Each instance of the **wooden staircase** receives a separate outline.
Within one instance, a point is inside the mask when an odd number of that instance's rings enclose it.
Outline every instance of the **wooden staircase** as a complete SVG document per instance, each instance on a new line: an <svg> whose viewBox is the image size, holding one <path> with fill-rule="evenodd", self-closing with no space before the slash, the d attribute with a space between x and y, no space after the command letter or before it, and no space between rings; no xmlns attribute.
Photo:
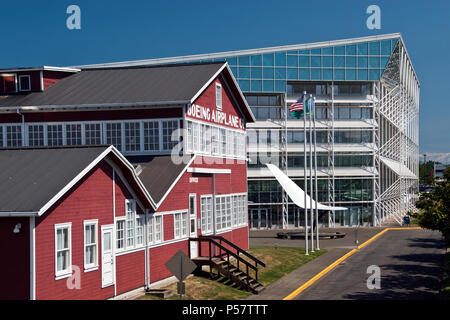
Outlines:
<svg viewBox="0 0 450 320"><path fill-rule="evenodd" d="M258 266L266 267L264 263L228 240L219 236L201 236L197 238L190 238L188 242L194 241L198 242L198 257L191 259L200 267L205 265L209 265L210 277L213 278L213 269L217 270L217 274L223 276L233 282L240 288L251 292L257 294L266 288L258 281ZM202 255L202 243L207 243L207 255ZM252 272L255 276L251 275Z"/></svg>

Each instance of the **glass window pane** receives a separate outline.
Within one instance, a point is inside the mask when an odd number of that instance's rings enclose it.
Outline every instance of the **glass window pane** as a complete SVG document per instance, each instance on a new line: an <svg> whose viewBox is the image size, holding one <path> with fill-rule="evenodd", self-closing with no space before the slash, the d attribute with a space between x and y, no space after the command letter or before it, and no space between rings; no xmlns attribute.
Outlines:
<svg viewBox="0 0 450 320"><path fill-rule="evenodd" d="M238 81L239 85L239 86L242 91L249 92L250 90L250 81L248 80L240 80Z"/></svg>
<svg viewBox="0 0 450 320"><path fill-rule="evenodd" d="M262 56L260 55L253 55L255 56L251 56L251 65L254 66L261 66L262 64Z"/></svg>
<svg viewBox="0 0 450 320"><path fill-rule="evenodd" d="M337 80L345 80L345 78L344 69L335 69L334 72L334 79Z"/></svg>
<svg viewBox="0 0 450 320"><path fill-rule="evenodd" d="M361 43L357 45L358 56L359 55L367 55L368 53L368 43Z"/></svg>
<svg viewBox="0 0 450 320"><path fill-rule="evenodd" d="M297 67L298 65L298 56L296 55L288 55L287 58L287 66L292 67Z"/></svg>
<svg viewBox="0 0 450 320"><path fill-rule="evenodd" d="M369 45L369 54L372 55L379 55L380 53L380 44L377 40L377 42L370 42Z"/></svg>
<svg viewBox="0 0 450 320"><path fill-rule="evenodd" d="M321 69L311 69L311 80L321 80Z"/></svg>
<svg viewBox="0 0 450 320"><path fill-rule="evenodd" d="M366 69L359 69L358 72L358 80L368 80L368 70Z"/></svg>
<svg viewBox="0 0 450 320"><path fill-rule="evenodd" d="M385 68L389 60L389 57L381 57L380 66L381 68Z"/></svg>
<svg viewBox="0 0 450 320"><path fill-rule="evenodd" d="M274 55L272 54L264 54L263 57L263 66L274 66Z"/></svg>
<svg viewBox="0 0 450 320"><path fill-rule="evenodd" d="M358 68L367 68L368 66L368 58L364 56L360 56L359 58L358 56Z"/></svg>
<svg viewBox="0 0 450 320"><path fill-rule="evenodd" d="M346 59L346 67L350 67L352 68L356 67L356 57L354 56L347 56Z"/></svg>
<svg viewBox="0 0 450 320"><path fill-rule="evenodd" d="M230 58L226 58L226 62L227 61L229 65L237 65L237 58L235 57L228 57Z"/></svg>
<svg viewBox="0 0 450 320"><path fill-rule="evenodd" d="M249 56L239 56L238 59L238 64L241 66L249 66L250 61L249 60Z"/></svg>
<svg viewBox="0 0 450 320"><path fill-rule="evenodd" d="M299 80L310 80L310 78L309 69L307 68L300 68L299 71Z"/></svg>
<svg viewBox="0 0 450 320"><path fill-rule="evenodd" d="M344 55L345 53L345 48L344 46L340 46L338 47L334 47L334 54L337 55Z"/></svg>
<svg viewBox="0 0 450 320"><path fill-rule="evenodd" d="M299 56L299 66L302 67L309 67L310 63L309 62L309 56Z"/></svg>
<svg viewBox="0 0 450 320"><path fill-rule="evenodd" d="M286 64L286 53L284 52L277 52L279 53L275 53L275 65L278 66L285 66Z"/></svg>
<svg viewBox="0 0 450 320"><path fill-rule="evenodd" d="M273 79L274 77L274 68L263 68L263 78L266 79Z"/></svg>
<svg viewBox="0 0 450 320"><path fill-rule="evenodd" d="M369 80L379 80L380 76L379 70L377 69L372 69L371 71L370 69L369 76Z"/></svg>
<svg viewBox="0 0 450 320"><path fill-rule="evenodd" d="M292 80L297 80L298 78L298 69L296 68L288 68L287 71L287 79Z"/></svg>
<svg viewBox="0 0 450 320"><path fill-rule="evenodd" d="M356 69L346 69L346 80L356 80Z"/></svg>
<svg viewBox="0 0 450 320"><path fill-rule="evenodd" d="M372 68L379 68L380 66L380 62L379 57L370 57L369 60L369 67Z"/></svg>
<svg viewBox="0 0 450 320"><path fill-rule="evenodd" d="M356 45L347 45L346 48L346 55L356 55Z"/></svg>
<svg viewBox="0 0 450 320"><path fill-rule="evenodd" d="M311 55L320 55L321 53L321 49L319 48L315 49L311 49Z"/></svg>
<svg viewBox="0 0 450 320"><path fill-rule="evenodd" d="M333 70L331 69L323 69L323 80L333 80Z"/></svg>
<svg viewBox="0 0 450 320"><path fill-rule="evenodd" d="M274 90L274 81L272 80L263 80L263 91L266 92L273 92Z"/></svg>
<svg viewBox="0 0 450 320"><path fill-rule="evenodd" d="M344 67L345 65L345 60L343 56L335 56L334 59L334 67Z"/></svg>
<svg viewBox="0 0 450 320"><path fill-rule="evenodd" d="M322 48L322 54L327 55L332 55L333 53L333 48L331 47L325 47L327 48Z"/></svg>
<svg viewBox="0 0 450 320"><path fill-rule="evenodd" d="M252 67L251 70L251 78L254 79L261 79L262 77L262 69L259 67Z"/></svg>
<svg viewBox="0 0 450 320"><path fill-rule="evenodd" d="M391 53L391 41L389 40L384 40L382 41L381 42L381 55L390 55Z"/></svg>
<svg viewBox="0 0 450 320"><path fill-rule="evenodd" d="M251 83L251 91L259 92L262 91L262 80L252 80Z"/></svg>
<svg viewBox="0 0 450 320"><path fill-rule="evenodd" d="M286 69L284 68L275 68L275 79L286 79Z"/></svg>
<svg viewBox="0 0 450 320"><path fill-rule="evenodd" d="M309 55L310 54L310 50L300 50L299 53L301 55Z"/></svg>
<svg viewBox="0 0 450 320"><path fill-rule="evenodd" d="M239 67L239 78L243 78L248 79L250 78L250 68L246 67Z"/></svg>
<svg viewBox="0 0 450 320"><path fill-rule="evenodd" d="M322 59L322 63L323 67L329 67L329 68L333 67L333 57L331 56L323 56Z"/></svg>
<svg viewBox="0 0 450 320"><path fill-rule="evenodd" d="M278 92L286 92L286 81L284 80L276 80L275 83L275 91Z"/></svg>
<svg viewBox="0 0 450 320"><path fill-rule="evenodd" d="M321 57L319 56L311 56L311 67L321 67Z"/></svg>

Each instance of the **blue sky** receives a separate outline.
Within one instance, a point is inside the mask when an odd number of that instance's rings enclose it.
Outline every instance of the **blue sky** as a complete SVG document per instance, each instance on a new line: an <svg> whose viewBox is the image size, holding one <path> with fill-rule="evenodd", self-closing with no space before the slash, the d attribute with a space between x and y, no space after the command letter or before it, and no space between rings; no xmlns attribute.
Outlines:
<svg viewBox="0 0 450 320"><path fill-rule="evenodd" d="M245 49L314 42L397 32L401 33L421 84L420 121L420 153L433 152L438 153L450 151L450 110L447 97L450 87L450 1L364 1L360 0L284 1L261 1L164 0L130 1L39 0L2 1L0 8L0 29L2 33L0 52L0 67L36 66L47 65L65 66L152 58ZM71 3L81 7L81 30L67 30L66 25L66 9ZM381 30L369 30L366 26L366 7L376 3L381 9Z"/></svg>

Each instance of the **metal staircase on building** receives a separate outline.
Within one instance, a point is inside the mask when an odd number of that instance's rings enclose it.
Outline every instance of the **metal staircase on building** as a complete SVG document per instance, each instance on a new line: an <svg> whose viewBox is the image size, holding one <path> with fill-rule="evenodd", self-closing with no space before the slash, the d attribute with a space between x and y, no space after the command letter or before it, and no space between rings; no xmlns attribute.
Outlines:
<svg viewBox="0 0 450 320"><path fill-rule="evenodd" d="M258 267L265 267L264 263L228 240L219 236L201 236L197 238L189 238L189 244L195 240L198 244L198 257L190 258L197 266L201 267L206 265L209 266L210 277L213 278L213 270L216 270L218 275L221 275L233 282L237 287L257 294L266 288L258 281ZM207 253L204 255L205 247L201 245L206 243Z"/></svg>

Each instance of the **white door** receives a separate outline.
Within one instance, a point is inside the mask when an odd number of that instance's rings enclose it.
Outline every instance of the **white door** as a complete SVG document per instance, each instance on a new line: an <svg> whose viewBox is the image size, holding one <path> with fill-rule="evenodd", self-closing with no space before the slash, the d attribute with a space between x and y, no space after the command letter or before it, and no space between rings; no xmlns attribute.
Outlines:
<svg viewBox="0 0 450 320"><path fill-rule="evenodd" d="M106 287L114 284L114 268L113 239L113 226L102 226L102 283L102 287Z"/></svg>
<svg viewBox="0 0 450 320"><path fill-rule="evenodd" d="M198 237L197 232L197 220L196 199L196 195L194 194L189 196L189 227L190 237L192 238L196 238ZM190 255L191 259L197 257L198 255L198 242L196 241L190 241Z"/></svg>

